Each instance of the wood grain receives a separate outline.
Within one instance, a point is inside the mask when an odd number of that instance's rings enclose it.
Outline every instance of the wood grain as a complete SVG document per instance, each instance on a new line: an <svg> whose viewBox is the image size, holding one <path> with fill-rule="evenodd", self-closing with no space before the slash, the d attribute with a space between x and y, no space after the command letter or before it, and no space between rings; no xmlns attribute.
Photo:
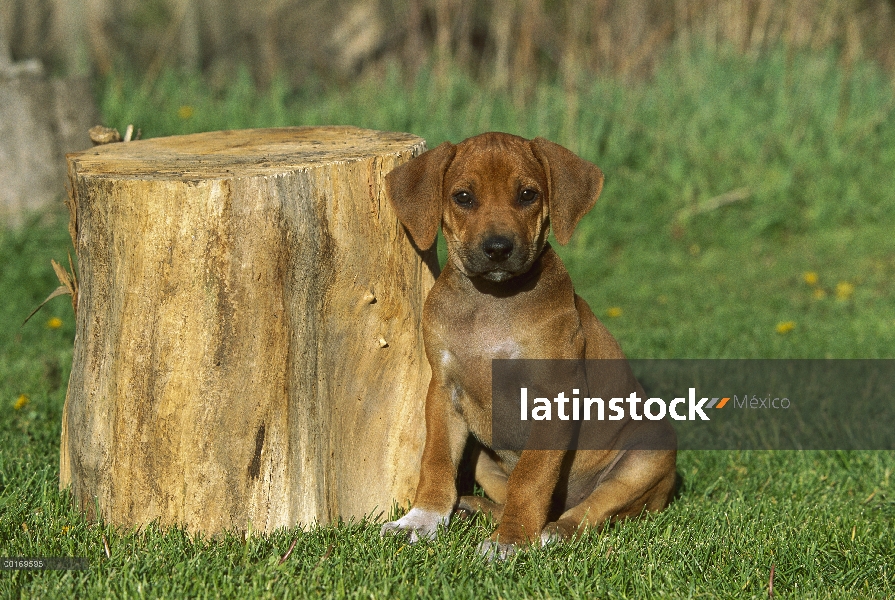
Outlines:
<svg viewBox="0 0 895 600"><path fill-rule="evenodd" d="M93 518L97 507L106 521L129 526L158 521L213 533L228 528L270 532L281 527L387 512L395 501L403 505L413 497L424 436L423 405L429 374L419 328L423 301L439 270L435 253L414 251L385 197L384 177L393 167L425 151L425 142L416 136L343 127L225 131L111 144L68 156L80 285L73 367L64 411L59 485L71 486L75 502Z"/></svg>

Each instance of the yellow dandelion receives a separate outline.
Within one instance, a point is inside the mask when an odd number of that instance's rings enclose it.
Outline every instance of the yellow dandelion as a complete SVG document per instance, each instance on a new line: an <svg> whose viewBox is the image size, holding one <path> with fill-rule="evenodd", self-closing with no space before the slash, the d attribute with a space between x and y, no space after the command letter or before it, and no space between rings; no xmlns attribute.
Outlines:
<svg viewBox="0 0 895 600"><path fill-rule="evenodd" d="M842 281L837 284L836 289L836 295L838 299L845 300L851 297L854 291L854 285L848 282Z"/></svg>
<svg viewBox="0 0 895 600"><path fill-rule="evenodd" d="M795 322L791 321L784 321L786 322L781 322L777 324L776 328L776 332L779 334L784 335L792 331L796 327Z"/></svg>
<svg viewBox="0 0 895 600"><path fill-rule="evenodd" d="M24 407L29 403L29 397L25 394L21 394L18 398L14 404L14 410L20 410Z"/></svg>
<svg viewBox="0 0 895 600"><path fill-rule="evenodd" d="M818 300L822 299L826 297L826 291L821 288L815 288L813 291L813 297Z"/></svg>
<svg viewBox="0 0 895 600"><path fill-rule="evenodd" d="M804 281L809 285L813 286L817 285L819 279L817 273L812 271L808 271L803 274Z"/></svg>
<svg viewBox="0 0 895 600"><path fill-rule="evenodd" d="M606 312L607 316L611 318L616 318L621 316L622 314L622 309L619 307L610 307Z"/></svg>
<svg viewBox="0 0 895 600"><path fill-rule="evenodd" d="M193 116L194 110L192 106L188 105L181 105L178 110L178 115L180 119L185 120L189 119Z"/></svg>
<svg viewBox="0 0 895 600"><path fill-rule="evenodd" d="M54 329L58 329L62 326L63 322L59 317L53 317L48 320L46 324L48 328Z"/></svg>
<svg viewBox="0 0 895 600"><path fill-rule="evenodd" d="M69 532L70 528L67 524L66 526L63 526L61 532L63 533L61 534L66 534Z"/></svg>

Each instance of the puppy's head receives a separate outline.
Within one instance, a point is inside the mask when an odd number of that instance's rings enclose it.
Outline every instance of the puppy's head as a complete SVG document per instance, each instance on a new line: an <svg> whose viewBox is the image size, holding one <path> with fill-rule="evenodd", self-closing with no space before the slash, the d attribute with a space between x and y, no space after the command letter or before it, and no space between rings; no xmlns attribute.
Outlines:
<svg viewBox="0 0 895 600"><path fill-rule="evenodd" d="M394 169L386 178L389 197L401 223L405 226L417 247L427 249L434 243L439 225L443 228L449 251L448 260L465 275L499 282L527 272L543 250L550 224L560 244L567 243L580 218L592 208L603 186L603 175L599 168L560 146L541 138L529 140L503 133L485 133L454 145L447 142Z"/></svg>

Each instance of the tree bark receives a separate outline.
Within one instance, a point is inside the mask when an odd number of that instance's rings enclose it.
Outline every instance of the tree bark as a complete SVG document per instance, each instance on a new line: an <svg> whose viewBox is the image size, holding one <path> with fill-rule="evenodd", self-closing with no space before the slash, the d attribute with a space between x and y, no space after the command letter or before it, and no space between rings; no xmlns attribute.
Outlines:
<svg viewBox="0 0 895 600"><path fill-rule="evenodd" d="M429 370L423 351L420 323L424 299L438 272L436 254L415 251L385 197L384 176L393 168L425 150L424 140L408 134L335 127L226 131L112 144L68 156L79 279L75 349L63 420L59 486L71 486L75 502L90 515L120 525L176 524L211 533L227 528L270 532L277 528L387 512L395 501L404 506L413 496L425 432L423 409Z"/></svg>

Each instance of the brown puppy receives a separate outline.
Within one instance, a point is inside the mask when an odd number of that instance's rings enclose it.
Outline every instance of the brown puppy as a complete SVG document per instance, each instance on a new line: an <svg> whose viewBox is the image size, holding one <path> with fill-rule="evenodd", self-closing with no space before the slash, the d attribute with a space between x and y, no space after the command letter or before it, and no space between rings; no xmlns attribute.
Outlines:
<svg viewBox="0 0 895 600"><path fill-rule="evenodd" d="M424 339L432 376L426 400L426 436L419 483L412 509L402 519L384 524L381 533L405 533L413 541L435 535L438 524L447 524L455 508L491 511L501 523L480 549L485 555L505 557L518 544L567 538L585 526L665 508L670 499L676 478L674 434L667 421L625 420L599 423L611 429L611 450L492 450L491 361L498 358L624 359L620 346L573 289L568 273L546 240L550 225L561 245L568 242L580 218L592 208L603 186L602 171L564 148L539 137L531 141L503 133L485 133L455 145L447 142L390 172L386 179L392 205L418 248L431 248L440 224L448 245L448 261L425 302L423 321ZM475 477L492 501L471 497L457 498L456 470L470 432L480 444ZM624 385L643 396L642 390L625 364ZM547 521L558 497L561 512L553 523ZM660 451L642 442L663 438Z"/></svg>

